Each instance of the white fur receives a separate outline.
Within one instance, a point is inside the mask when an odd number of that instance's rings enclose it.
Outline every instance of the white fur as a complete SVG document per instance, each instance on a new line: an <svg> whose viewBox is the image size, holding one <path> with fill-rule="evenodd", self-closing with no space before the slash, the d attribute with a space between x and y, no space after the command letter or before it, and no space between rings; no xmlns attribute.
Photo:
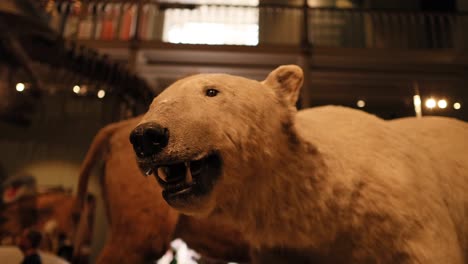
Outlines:
<svg viewBox="0 0 468 264"><path fill-rule="evenodd" d="M329 106L297 111L294 106L302 81L302 71L296 66L280 66L261 83L246 79L227 75L199 75L178 81L157 98L142 122L156 122L168 128L171 136L168 146L160 156L188 158L217 149L223 158L223 174L210 195L190 202L176 209L188 214L213 216L237 226L256 250L253 256L255 262L278 263L296 258L295 262L322 263L468 263L468 125L463 122L446 118L405 119L388 122L363 112L346 108ZM202 91L208 86L217 88L221 91L217 97L205 98Z"/></svg>

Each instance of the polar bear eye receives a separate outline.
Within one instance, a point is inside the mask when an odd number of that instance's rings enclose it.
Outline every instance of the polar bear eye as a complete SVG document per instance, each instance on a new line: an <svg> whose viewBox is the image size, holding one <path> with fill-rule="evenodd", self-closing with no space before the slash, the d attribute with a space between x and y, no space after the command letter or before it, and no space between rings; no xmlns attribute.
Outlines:
<svg viewBox="0 0 468 264"><path fill-rule="evenodd" d="M219 92L218 90L211 88L209 89L207 89L205 93L206 93L206 96L212 97L216 96Z"/></svg>

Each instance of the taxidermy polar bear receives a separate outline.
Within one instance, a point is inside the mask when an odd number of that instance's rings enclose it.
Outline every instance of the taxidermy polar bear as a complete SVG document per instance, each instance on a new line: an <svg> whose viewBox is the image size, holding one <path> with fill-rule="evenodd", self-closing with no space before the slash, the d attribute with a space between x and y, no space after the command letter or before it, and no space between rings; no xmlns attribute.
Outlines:
<svg viewBox="0 0 468 264"><path fill-rule="evenodd" d="M154 259L158 259L169 249L170 241L176 238L182 238L193 250L202 255L202 260L209 259L243 262L248 260L248 246L244 241L238 231L210 218L197 219L189 216L179 216L178 212L168 206L161 196L161 191L154 178L134 177L129 181L129 177L140 174L128 136L135 126L140 122L141 116L134 118L110 124L99 130L91 144L82 164L79 177L77 194L74 211L76 215L80 216L80 223L74 237L74 248L80 248L87 237L88 231L88 212L84 207L88 191L88 183L92 174L92 169L104 161L104 173L100 179L102 195L109 226L107 240L95 263L100 264L131 264L154 263Z"/></svg>
<svg viewBox="0 0 468 264"><path fill-rule="evenodd" d="M162 194L168 204L186 215L211 216L237 226L255 249L252 253L253 261L259 263L468 263L468 124L448 118L406 119L388 122L361 111L331 106L298 111L295 106L303 80L302 70L295 65L277 67L263 82L222 74L201 74L179 80L155 98L147 113L130 135L140 168L148 175L154 173L163 190Z"/></svg>

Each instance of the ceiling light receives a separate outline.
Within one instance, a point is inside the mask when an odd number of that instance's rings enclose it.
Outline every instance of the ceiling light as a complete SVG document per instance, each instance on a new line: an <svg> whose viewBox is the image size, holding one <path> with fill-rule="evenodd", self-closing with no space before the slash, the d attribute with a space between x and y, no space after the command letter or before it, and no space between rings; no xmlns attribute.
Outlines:
<svg viewBox="0 0 468 264"><path fill-rule="evenodd" d="M427 99L425 103L426 107L430 109L434 108L436 105L436 101L434 99L430 98L431 99Z"/></svg>
<svg viewBox="0 0 468 264"><path fill-rule="evenodd" d="M81 89L80 86L76 85L73 87L73 92L77 94L79 93Z"/></svg>
<svg viewBox="0 0 468 264"><path fill-rule="evenodd" d="M98 91L97 96L98 98L102 99L106 94L106 92L105 91L101 89L101 90Z"/></svg>
<svg viewBox="0 0 468 264"><path fill-rule="evenodd" d="M447 101L444 99L440 100L439 100L437 104L439 108L444 109L447 107Z"/></svg>
<svg viewBox="0 0 468 264"><path fill-rule="evenodd" d="M22 83L17 83L16 85L16 89L19 93L20 92L24 91L25 87L26 86Z"/></svg>
<svg viewBox="0 0 468 264"><path fill-rule="evenodd" d="M365 107L366 104L364 100L358 100L356 104L359 108L361 108Z"/></svg>
<svg viewBox="0 0 468 264"><path fill-rule="evenodd" d="M453 104L453 108L456 110L459 110L461 108L461 104L458 102L457 102Z"/></svg>

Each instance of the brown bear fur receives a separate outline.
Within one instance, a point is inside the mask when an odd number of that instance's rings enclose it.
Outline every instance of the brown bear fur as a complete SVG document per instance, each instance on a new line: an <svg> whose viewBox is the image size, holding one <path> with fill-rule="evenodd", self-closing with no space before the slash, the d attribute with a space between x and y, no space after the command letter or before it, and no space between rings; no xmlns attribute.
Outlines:
<svg viewBox="0 0 468 264"><path fill-rule="evenodd" d="M262 82L224 74L200 74L179 80L156 97L140 124L155 123L167 129L170 135L168 145L158 153L138 160L141 167L157 167L173 161L183 162L197 160L215 151L222 157L222 172L213 189L208 195L192 197L188 200L172 201L171 206L186 214L213 217L237 226L255 249L253 255L254 261L260 263L384 263L468 263L468 124L450 118L414 118L388 122L361 111L341 107L327 106L298 111L295 107L303 77L302 70L298 66L289 65L277 68ZM215 89L220 92L215 96L206 96L207 89Z"/></svg>
<svg viewBox="0 0 468 264"><path fill-rule="evenodd" d="M97 263L144 263L159 258L169 247L170 241L175 238L181 238L193 249L201 254L210 258L234 261L248 261L248 247L238 232L222 224L209 219L195 219L185 216L179 216L179 213L168 206L161 197L161 190L153 177L142 177L134 158L134 154L128 139L131 130L139 121L141 117L131 119L108 125L99 131L92 143L84 161L81 169L78 187L78 203L77 208L82 208L91 169L101 158L101 154L105 152L105 170L102 188L110 228L109 235L104 248L98 258ZM81 243L78 238L77 244Z"/></svg>
<svg viewBox="0 0 468 264"><path fill-rule="evenodd" d="M72 233L75 228L72 218L73 205L75 199L71 194L62 190L50 190L46 192L24 197L3 206L0 212L0 219L2 219L0 226L0 234L7 234L16 237L20 236L26 228L31 228L43 231L46 231L47 224L52 220L56 224L53 231L55 235L62 233L67 235L67 237L71 237ZM52 250L51 245L44 239L40 249L48 250Z"/></svg>

